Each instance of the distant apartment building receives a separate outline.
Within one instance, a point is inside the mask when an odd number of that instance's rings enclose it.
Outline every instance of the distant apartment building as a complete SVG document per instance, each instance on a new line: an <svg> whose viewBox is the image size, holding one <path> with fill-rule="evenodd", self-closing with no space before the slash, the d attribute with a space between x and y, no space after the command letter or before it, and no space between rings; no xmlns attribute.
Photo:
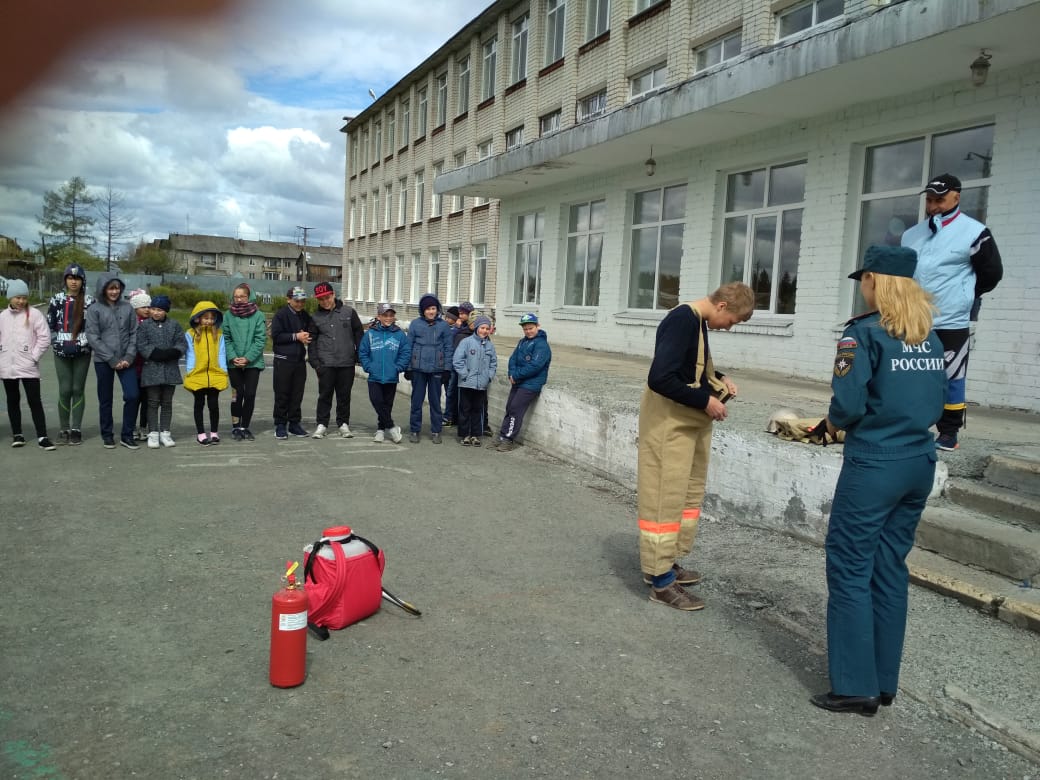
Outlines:
<svg viewBox="0 0 1040 780"><path fill-rule="evenodd" d="M870 243L892 243L923 216L922 188L932 175L949 171L964 181L963 210L991 226L1005 261L1005 281L984 300L969 371L970 397L988 404L1040 411L1040 320L1027 313L1040 288L1031 205L1040 193L1040 56L1032 38L1040 25L1040 0L626 0L533 0L494 3L344 127L347 156L344 244L344 295L361 309L387 298L412 313L420 295L434 290L446 305L468 298L506 322L535 310L554 341L617 352L651 355L656 326L667 310L735 279L752 285L758 302L753 319L712 340L718 364L827 379L842 324L863 305L848 276Z"/></svg>
<svg viewBox="0 0 1040 780"><path fill-rule="evenodd" d="M342 249L338 247L307 247L305 251L300 245L292 242L254 241L219 236L170 234L168 238L154 241L155 246L167 252L176 264L175 272L190 275L236 277L247 279L278 281L339 281L342 267Z"/></svg>

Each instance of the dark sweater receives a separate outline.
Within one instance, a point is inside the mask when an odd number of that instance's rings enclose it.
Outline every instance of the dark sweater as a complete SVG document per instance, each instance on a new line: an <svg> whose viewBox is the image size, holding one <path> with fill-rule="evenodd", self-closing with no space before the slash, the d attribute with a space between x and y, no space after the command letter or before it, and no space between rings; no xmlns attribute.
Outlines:
<svg viewBox="0 0 1040 780"><path fill-rule="evenodd" d="M305 361L307 353L305 344L296 340L296 333L300 331L310 331L312 323L310 316L304 309L297 313L287 304L278 310L273 317L271 327L271 334L274 354L276 358L296 362L301 362Z"/></svg>
<svg viewBox="0 0 1040 780"><path fill-rule="evenodd" d="M695 315L690 306L684 304L672 309L660 323L657 330L654 356L649 372L647 383L651 390L678 403L698 409L705 409L711 396L704 372L700 377L695 376L700 339L704 338L705 360L710 356L706 322ZM716 373L721 379L722 374Z"/></svg>

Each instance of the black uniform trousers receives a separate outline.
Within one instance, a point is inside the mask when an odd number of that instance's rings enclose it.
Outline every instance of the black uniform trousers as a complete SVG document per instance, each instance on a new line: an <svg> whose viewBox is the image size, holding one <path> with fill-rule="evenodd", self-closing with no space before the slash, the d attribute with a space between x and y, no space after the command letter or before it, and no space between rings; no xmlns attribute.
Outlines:
<svg viewBox="0 0 1040 780"><path fill-rule="evenodd" d="M351 394L355 376L355 367L331 367L325 366L318 374L318 398L316 406L316 423L329 426L332 404L333 393L336 399L336 427L350 422L350 408Z"/></svg>
<svg viewBox="0 0 1040 780"><path fill-rule="evenodd" d="M274 424L299 423L302 419L302 413L301 406L304 394L307 374L307 364L302 361L292 361L275 357L273 372L274 407Z"/></svg>

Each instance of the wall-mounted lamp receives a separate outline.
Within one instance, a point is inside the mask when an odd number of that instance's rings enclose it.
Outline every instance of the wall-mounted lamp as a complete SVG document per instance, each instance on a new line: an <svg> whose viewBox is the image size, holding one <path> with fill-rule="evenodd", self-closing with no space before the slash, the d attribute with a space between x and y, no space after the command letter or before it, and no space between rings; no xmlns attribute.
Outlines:
<svg viewBox="0 0 1040 780"><path fill-rule="evenodd" d="M976 87L980 87L985 84L988 76L988 72L991 66L990 61L993 57L983 48L978 56L970 65L972 84Z"/></svg>
<svg viewBox="0 0 1040 780"><path fill-rule="evenodd" d="M656 169L656 161L653 156L652 149L652 145L650 148L650 155L644 164L645 166L646 175L650 177L654 176Z"/></svg>

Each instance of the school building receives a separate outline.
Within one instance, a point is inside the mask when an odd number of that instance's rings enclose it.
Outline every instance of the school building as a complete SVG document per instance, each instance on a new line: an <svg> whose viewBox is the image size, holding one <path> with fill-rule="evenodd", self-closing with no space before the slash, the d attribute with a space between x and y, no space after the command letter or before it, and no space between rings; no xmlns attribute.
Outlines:
<svg viewBox="0 0 1040 780"><path fill-rule="evenodd" d="M401 319L413 316L419 296L433 289L446 305L468 299L496 316L503 334L524 311L536 311L554 342L622 353L651 354L656 325L668 309L734 279L750 283L758 298L753 319L711 339L718 364L827 380L843 321L860 310L855 283L847 278L870 243L893 242L924 215L920 191L932 175L949 171L963 180L962 208L991 227L1005 262L1004 281L984 298L969 369L969 400L984 404L1040 411L1040 319L1031 313L1040 287L1035 251L1039 234L1032 212L1040 192L1040 55L1033 39L1040 26L1039 0L531 0L494 3L346 125L344 295L366 313L379 299L397 302Z"/></svg>

